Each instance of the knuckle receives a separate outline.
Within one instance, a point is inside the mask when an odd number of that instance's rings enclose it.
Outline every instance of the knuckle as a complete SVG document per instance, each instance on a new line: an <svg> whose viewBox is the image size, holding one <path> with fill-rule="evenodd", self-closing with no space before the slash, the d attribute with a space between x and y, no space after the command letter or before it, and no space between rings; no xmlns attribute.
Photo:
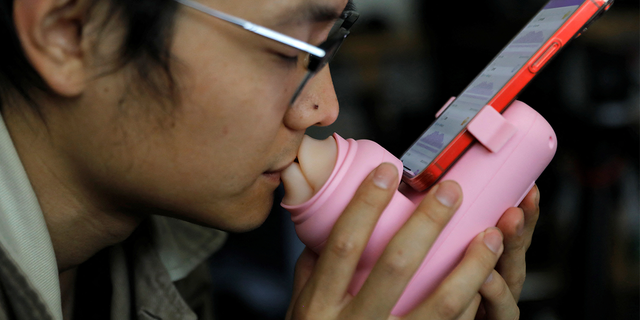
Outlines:
<svg viewBox="0 0 640 320"><path fill-rule="evenodd" d="M527 208L526 211L523 207L523 210L527 224L527 225L531 226L535 226L537 224L540 214L540 209L537 205L532 208Z"/></svg>
<svg viewBox="0 0 640 320"><path fill-rule="evenodd" d="M493 252L486 248L478 260L479 267L483 270L491 270L495 268L499 257Z"/></svg>
<svg viewBox="0 0 640 320"><path fill-rule="evenodd" d="M358 191L358 194L354 197L354 201L357 201L359 204L367 209L376 209L380 210L386 205L385 200L387 196L381 195L381 191L368 187Z"/></svg>
<svg viewBox="0 0 640 320"><path fill-rule="evenodd" d="M531 215L530 215L526 218L529 220L528 223L530 225L532 229L536 226L539 219L540 213L540 209L538 208L536 208Z"/></svg>
<svg viewBox="0 0 640 320"><path fill-rule="evenodd" d="M524 236L520 237L515 237L508 239L511 241L505 241L505 249L516 252L521 251L526 252L526 239Z"/></svg>
<svg viewBox="0 0 640 320"><path fill-rule="evenodd" d="M524 285L526 279L526 275L524 274L520 274L516 276L510 282L512 287L517 289L521 289Z"/></svg>
<svg viewBox="0 0 640 320"><path fill-rule="evenodd" d="M401 252L391 255L393 256L382 261L381 262L384 273L388 275L394 277L406 277L412 274L412 261L405 256Z"/></svg>
<svg viewBox="0 0 640 320"><path fill-rule="evenodd" d="M450 214L449 209L441 208L431 208L426 210L425 209L417 211L431 223L439 227L439 228L443 228L449 222Z"/></svg>
<svg viewBox="0 0 640 320"><path fill-rule="evenodd" d="M495 291L493 292L493 296L501 300L506 298L510 296L511 292L509 287L506 283L502 282L500 283L502 284L495 286Z"/></svg>
<svg viewBox="0 0 640 320"><path fill-rule="evenodd" d="M455 319L462 313L463 307L463 303L456 296L452 295L447 295L445 299L441 300L436 309L440 319Z"/></svg>
<svg viewBox="0 0 640 320"><path fill-rule="evenodd" d="M530 241L525 240L527 239L522 239L517 245L515 249L512 249L512 252L517 255L518 259L520 259L524 261L526 257L526 253L528 250L528 241L530 244Z"/></svg>
<svg viewBox="0 0 640 320"><path fill-rule="evenodd" d="M360 198L361 203L365 206L371 208L377 208L381 206L380 197L377 197L369 193L362 195Z"/></svg>
<svg viewBox="0 0 640 320"><path fill-rule="evenodd" d="M328 249L331 253L339 258L345 258L349 257L354 254L357 254L359 247L356 242L352 237L340 237L328 245Z"/></svg>
<svg viewBox="0 0 640 320"><path fill-rule="evenodd" d="M518 306L516 306L514 312L514 317L511 319L516 320L520 319L520 314L521 314L520 310Z"/></svg>
<svg viewBox="0 0 640 320"><path fill-rule="evenodd" d="M523 251L526 252L528 251L532 244L532 239L530 238L528 238L525 242L523 246Z"/></svg>

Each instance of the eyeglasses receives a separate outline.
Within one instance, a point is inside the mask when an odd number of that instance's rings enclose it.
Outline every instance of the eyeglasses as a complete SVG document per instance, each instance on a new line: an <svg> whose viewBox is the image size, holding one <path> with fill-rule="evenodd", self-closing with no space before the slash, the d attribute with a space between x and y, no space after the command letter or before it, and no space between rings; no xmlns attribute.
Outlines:
<svg viewBox="0 0 640 320"><path fill-rule="evenodd" d="M357 20L360 15L355 11L344 11L338 22L330 32L328 39L319 45L315 46L278 32L252 23L243 19L218 11L191 0L173 0L179 3L206 14L241 27L248 31L278 42L297 49L307 54L304 60L307 72L291 98L290 103L292 105L300 94L302 90L309 80L334 58L338 50L350 32L349 30Z"/></svg>

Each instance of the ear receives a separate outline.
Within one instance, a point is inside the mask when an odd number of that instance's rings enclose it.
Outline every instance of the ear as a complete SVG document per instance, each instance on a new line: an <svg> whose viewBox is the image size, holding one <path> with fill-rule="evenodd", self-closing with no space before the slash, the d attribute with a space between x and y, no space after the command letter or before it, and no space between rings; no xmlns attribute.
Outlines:
<svg viewBox="0 0 640 320"><path fill-rule="evenodd" d="M83 59L82 42L82 30L85 11L82 7L83 0L14 0L14 19L17 34L27 58L36 70L53 91L62 96L71 97L79 95L85 89L85 63Z"/></svg>

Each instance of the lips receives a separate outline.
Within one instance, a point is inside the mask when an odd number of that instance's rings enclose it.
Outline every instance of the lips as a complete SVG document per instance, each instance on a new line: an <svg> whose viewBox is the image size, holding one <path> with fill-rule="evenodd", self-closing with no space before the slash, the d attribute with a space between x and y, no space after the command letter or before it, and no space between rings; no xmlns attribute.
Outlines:
<svg viewBox="0 0 640 320"><path fill-rule="evenodd" d="M334 139L331 137L325 140L316 140L305 135L298 151L298 161L291 164L287 169L282 172L282 179L285 189L285 196L282 202L288 205L295 205L300 204L310 199L325 183L333 170L337 153L337 147Z"/></svg>
<svg viewBox="0 0 640 320"><path fill-rule="evenodd" d="M283 172L285 170L293 163L293 161L288 164L287 165L275 170L269 171L264 172L264 174L279 174Z"/></svg>
<svg viewBox="0 0 640 320"><path fill-rule="evenodd" d="M290 162L286 165L282 166L277 169L263 172L262 175L275 184L280 184L281 180L282 172L288 168L292 162Z"/></svg>

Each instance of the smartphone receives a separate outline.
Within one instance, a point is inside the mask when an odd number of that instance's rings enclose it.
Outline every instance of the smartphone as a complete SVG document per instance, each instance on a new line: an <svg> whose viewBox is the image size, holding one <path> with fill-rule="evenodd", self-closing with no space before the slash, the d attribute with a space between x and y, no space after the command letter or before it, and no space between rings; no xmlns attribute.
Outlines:
<svg viewBox="0 0 640 320"><path fill-rule="evenodd" d="M404 167L403 181L419 192L433 185L471 145L475 140L471 134L467 132L466 126L484 106L489 105L502 113L515 99L519 93L546 64L553 57L571 40L581 35L589 25L610 8L614 0L550 0L491 62L442 113L421 136L404 154L401 158Z"/></svg>

